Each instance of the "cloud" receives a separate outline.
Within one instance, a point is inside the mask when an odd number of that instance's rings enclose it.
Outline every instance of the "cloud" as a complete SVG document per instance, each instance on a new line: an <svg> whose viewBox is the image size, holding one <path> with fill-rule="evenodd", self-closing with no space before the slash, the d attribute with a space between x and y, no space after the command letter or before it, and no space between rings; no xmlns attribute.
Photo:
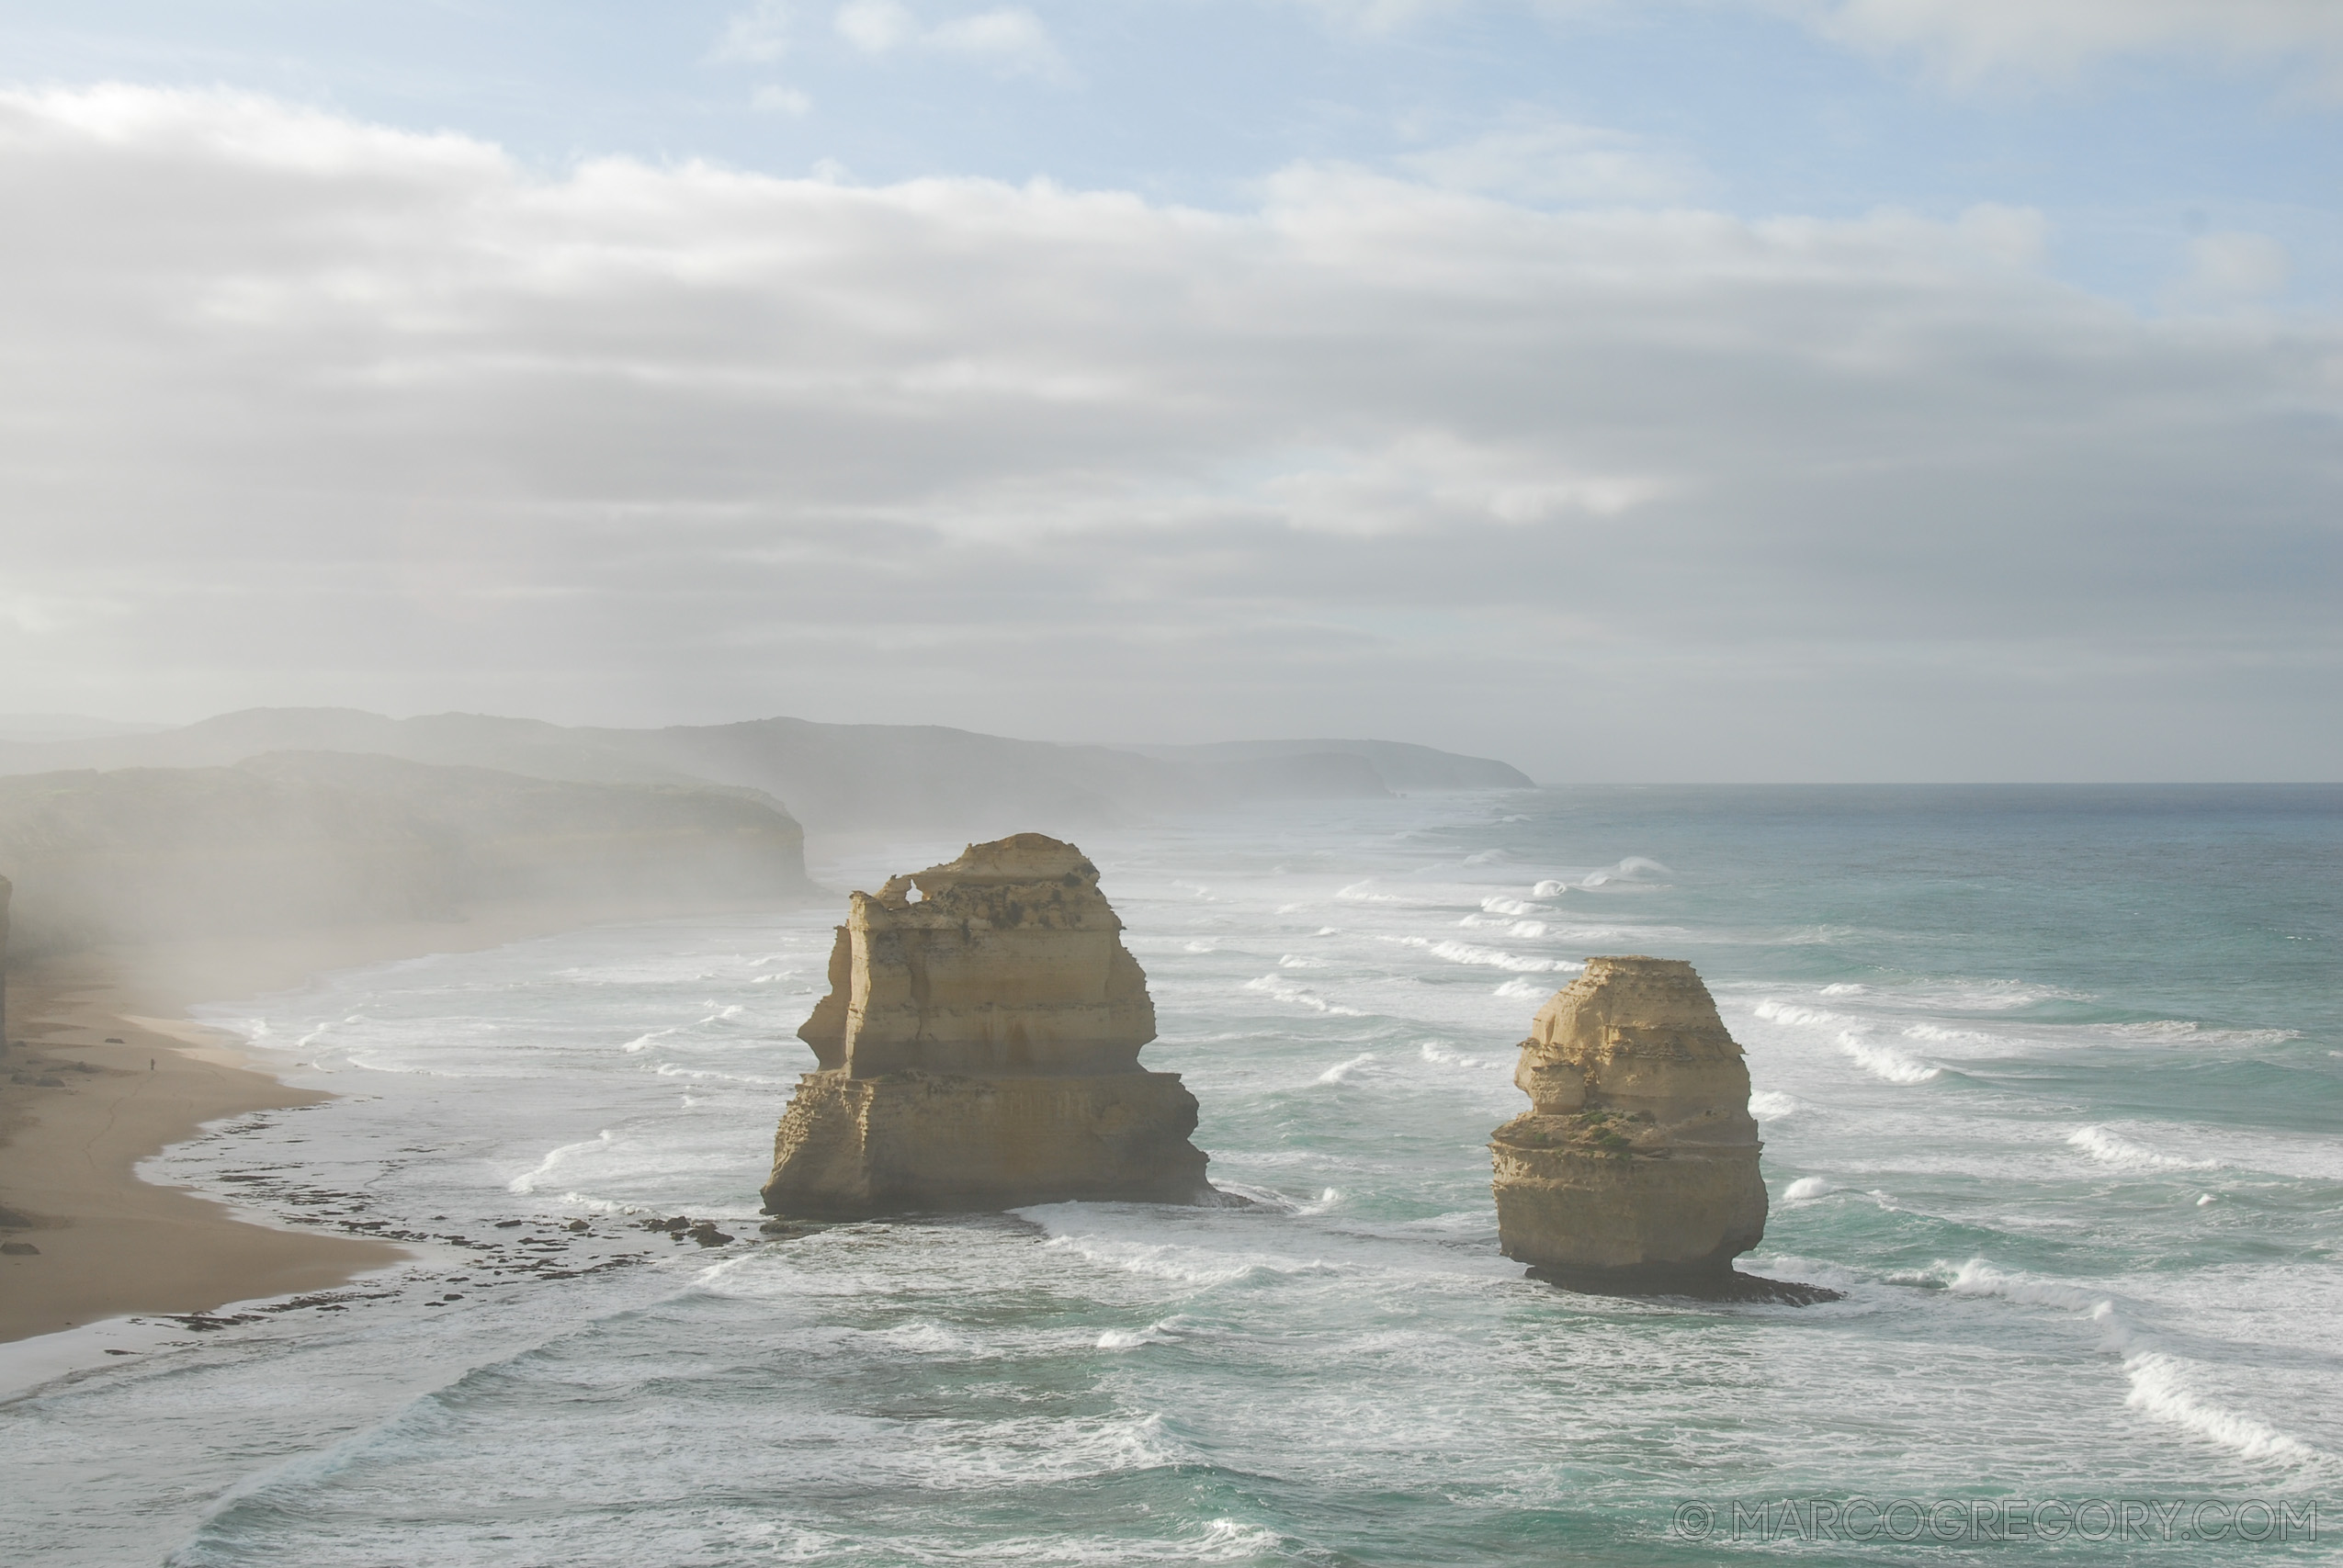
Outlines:
<svg viewBox="0 0 2343 1568"><path fill-rule="evenodd" d="M1703 180L1695 161L1624 132L1568 122L1526 107L1505 116L1499 128L1466 141L1402 155L1396 160L1400 167L1431 183L1460 190L1501 196L1531 203L1648 203L1672 201L1689 195Z"/></svg>
<svg viewBox="0 0 2343 1568"><path fill-rule="evenodd" d="M1320 14L1329 23L1346 30L1373 35L1389 33L1421 22L1442 19L1470 7L1471 0L1300 0L1301 4Z"/></svg>
<svg viewBox="0 0 2343 1568"><path fill-rule="evenodd" d="M911 47L988 61L1002 69L1047 76L1066 74L1066 61L1045 26L1034 13L1022 7L1004 7L927 26L900 0L847 0L835 14L834 26L840 36L866 53L879 55Z"/></svg>
<svg viewBox="0 0 2343 1568"><path fill-rule="evenodd" d="M1576 777L2001 776L2337 770L2343 332L2327 317L2208 313L2147 320L2046 279L2032 264L2043 224L2024 210L1753 221L1684 208L1545 209L1350 167L1295 167L1265 184L1251 211L1205 213L1121 194L945 178L875 187L605 159L546 179L478 140L406 134L244 96L116 88L0 95L0 189L16 237L0 254L0 553L9 578L0 657L16 708L198 713L261 700L520 711L612 722L794 712L1061 736L1387 732L1500 753Z"/></svg>
<svg viewBox="0 0 2343 1568"><path fill-rule="evenodd" d="M1262 481L1262 495L1295 530L1341 536L1421 533L1434 525L1529 525L1566 519L1615 517L1668 493L1670 481L1632 473L1582 471L1553 455L1518 446L1476 444L1447 430L1408 431L1376 450L1320 455Z"/></svg>
<svg viewBox="0 0 2343 1568"><path fill-rule="evenodd" d="M2191 241L2189 249L2189 271L2175 293L2179 302L2214 305L2259 299L2278 293L2285 288L2292 272L2292 259L2284 245L2270 236L2253 232L2223 231L2203 234Z"/></svg>
<svg viewBox="0 0 2343 1568"><path fill-rule="evenodd" d="M1877 54L1919 54L1947 81L1968 86L1997 79L2061 80L2108 59L2130 56L2216 57L2224 62L2289 61L2306 66L2324 91L2343 94L2343 6L2331 0L1725 0L1745 9L1785 17L1835 42ZM1447 25L1456 15L1477 9L1528 11L1565 27L1617 25L1658 13L1688 14L1694 26L1719 0L1279 0L1301 5L1342 32L1373 36Z"/></svg>
<svg viewBox="0 0 2343 1568"><path fill-rule="evenodd" d="M809 96L801 91L778 85L767 85L759 87L752 96L752 107L762 112L783 114L794 118L803 118L811 112L813 105Z"/></svg>
<svg viewBox="0 0 2343 1568"><path fill-rule="evenodd" d="M911 42L920 36L921 30L915 17L897 0L848 0L835 15L834 25L839 35L866 53L884 53Z"/></svg>
<svg viewBox="0 0 2343 1568"><path fill-rule="evenodd" d="M929 32L927 40L937 48L1050 69L1059 68L1063 62L1047 29L1033 13L1022 8L1002 8L944 23Z"/></svg>
<svg viewBox="0 0 2343 1568"><path fill-rule="evenodd" d="M2309 61L2333 86L2343 86L2343 8L2329 0L1753 0L1770 8L1788 10L1831 38L1866 49L1919 51L1931 57L1951 79L1967 82L1999 74L2056 78L2111 56L2208 51L2235 59L2294 58Z"/></svg>
<svg viewBox="0 0 2343 1568"><path fill-rule="evenodd" d="M756 0L755 4L729 17L709 58L717 62L769 63L782 58L787 52L791 7L788 0Z"/></svg>

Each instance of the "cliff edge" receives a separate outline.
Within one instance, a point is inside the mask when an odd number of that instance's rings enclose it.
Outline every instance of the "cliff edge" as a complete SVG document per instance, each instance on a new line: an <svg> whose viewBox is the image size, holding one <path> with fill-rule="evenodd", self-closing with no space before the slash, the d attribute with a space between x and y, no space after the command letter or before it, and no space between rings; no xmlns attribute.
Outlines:
<svg viewBox="0 0 2343 1568"><path fill-rule="evenodd" d="M275 752L230 768L128 769L0 777L0 873L15 880L15 948L20 960L119 944L260 938L384 922L460 920L480 908L526 904L575 910L578 922L671 913L741 902L796 902L820 891L805 878L801 828L770 797L715 785L585 784L357 754Z"/></svg>
<svg viewBox="0 0 2343 1568"><path fill-rule="evenodd" d="M1194 1202L1210 1197L1205 1156L1190 1143L1198 1106L1176 1075L1144 1071L1137 1058L1156 1030L1143 971L1121 942L1122 923L1098 888L1099 872L1073 845L1029 832L969 848L956 861L890 880L876 894L855 892L830 960L831 990L798 1032L818 1058L781 1119L764 1206L777 1215L853 1218L907 1211L997 1209L1070 1200Z"/></svg>
<svg viewBox="0 0 2343 1568"><path fill-rule="evenodd" d="M1580 978L1547 1000L1522 1045L1515 1079L1534 1106L1492 1134L1495 1195L1503 1252L1541 1270L1647 1286L1730 1279L1733 1258L1760 1243L1767 1213L1756 1123L1749 1112L1749 1080L1741 1048L1728 1034L1703 982L1688 963L1639 956L1590 957Z"/></svg>

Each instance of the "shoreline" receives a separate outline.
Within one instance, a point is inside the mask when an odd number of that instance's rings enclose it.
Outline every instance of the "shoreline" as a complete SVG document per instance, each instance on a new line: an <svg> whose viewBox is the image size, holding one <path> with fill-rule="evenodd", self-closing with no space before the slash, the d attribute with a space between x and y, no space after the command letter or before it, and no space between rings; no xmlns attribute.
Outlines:
<svg viewBox="0 0 2343 1568"><path fill-rule="evenodd" d="M208 1314L228 1304L331 1289L415 1256L402 1245L279 1228L215 1199L140 1179L137 1166L165 1148L198 1136L207 1122L325 1102L334 1095L288 1086L248 1055L240 1037L188 1020L191 1006L291 989L323 973L440 953L472 952L599 924L772 908L766 901L664 908L527 905L490 908L461 922L408 922L335 929L261 941L179 942L93 950L28 962L8 976L8 1035L0 1070L0 1242L38 1250L0 1256L0 1345L76 1330L123 1315Z"/></svg>

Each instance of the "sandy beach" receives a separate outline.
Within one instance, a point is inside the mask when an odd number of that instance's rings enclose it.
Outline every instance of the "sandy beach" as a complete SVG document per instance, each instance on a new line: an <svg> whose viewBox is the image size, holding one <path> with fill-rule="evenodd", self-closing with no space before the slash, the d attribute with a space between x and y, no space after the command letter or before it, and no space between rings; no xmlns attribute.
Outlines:
<svg viewBox="0 0 2343 1568"><path fill-rule="evenodd" d="M187 1020L189 1004L285 990L319 973L430 953L472 951L616 919L651 919L690 911L564 906L506 906L458 923L422 922L336 929L259 942L190 942L76 953L27 965L9 974L6 1054L0 1071L0 1244L36 1250L0 1254L0 1343L53 1333L126 1314L207 1313L231 1303L329 1289L408 1256L402 1247L352 1237L313 1235L253 1222L214 1201L138 1179L139 1162L223 1119L309 1104L328 1097L287 1087L248 1060L236 1038Z"/></svg>

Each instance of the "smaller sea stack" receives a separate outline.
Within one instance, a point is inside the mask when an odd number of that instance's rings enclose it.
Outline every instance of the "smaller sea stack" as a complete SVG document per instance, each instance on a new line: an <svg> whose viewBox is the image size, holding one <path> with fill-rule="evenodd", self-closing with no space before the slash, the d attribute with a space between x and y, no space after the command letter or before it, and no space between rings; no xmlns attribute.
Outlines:
<svg viewBox="0 0 2343 1568"><path fill-rule="evenodd" d="M919 1211L1000 1209L1072 1200L1193 1203L1212 1199L1205 1155L1188 1141L1197 1123L1197 1103L1175 1075L1145 1071L1136 1058L1156 1031L1144 974L1120 940L1122 923L1098 888L1099 872L1074 846L1036 833L969 847L956 861L889 880L877 894L854 892L830 962L831 990L798 1033L815 1051L821 1069L804 1076L780 1122L764 1206L776 1215L837 1219Z"/></svg>
<svg viewBox="0 0 2343 1568"><path fill-rule="evenodd" d="M1728 1034L1703 982L1689 963L1642 956L1590 957L1581 977L1545 1002L1522 1046L1515 1079L1534 1107L1493 1133L1494 1186L1502 1252L1560 1281L1628 1290L1716 1291L1737 1280L1731 1260L1760 1242L1767 1213L1756 1124L1748 1109L1750 1084L1741 1048Z"/></svg>

